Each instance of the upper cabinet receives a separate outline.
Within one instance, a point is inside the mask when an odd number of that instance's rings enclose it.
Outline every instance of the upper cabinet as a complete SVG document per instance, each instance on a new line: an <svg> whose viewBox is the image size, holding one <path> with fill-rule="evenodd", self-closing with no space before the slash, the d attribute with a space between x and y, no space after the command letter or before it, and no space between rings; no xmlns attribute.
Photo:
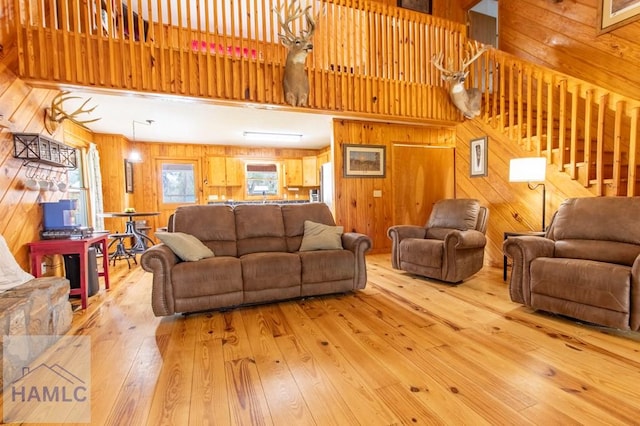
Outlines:
<svg viewBox="0 0 640 426"><path fill-rule="evenodd" d="M305 156L302 160L302 172L303 186L307 187L318 186L319 182L318 157L314 156Z"/></svg>
<svg viewBox="0 0 640 426"><path fill-rule="evenodd" d="M243 182L243 164L241 160L231 157L207 157L208 167L208 186L212 187L219 186L242 186Z"/></svg>
<svg viewBox="0 0 640 426"><path fill-rule="evenodd" d="M303 161L299 158L295 159L286 159L283 161L284 181L284 187L298 187L303 186Z"/></svg>

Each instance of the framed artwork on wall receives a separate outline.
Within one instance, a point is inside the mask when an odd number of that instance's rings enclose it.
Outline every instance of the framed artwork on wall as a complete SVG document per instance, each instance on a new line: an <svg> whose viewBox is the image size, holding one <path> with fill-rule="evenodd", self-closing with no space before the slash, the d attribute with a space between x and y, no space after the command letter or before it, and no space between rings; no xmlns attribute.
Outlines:
<svg viewBox="0 0 640 426"><path fill-rule="evenodd" d="M470 142L470 177L484 177L488 175L488 139L486 136L480 138L472 139Z"/></svg>
<svg viewBox="0 0 640 426"><path fill-rule="evenodd" d="M398 0L397 5L400 7L424 13L431 14L432 12L432 0Z"/></svg>
<svg viewBox="0 0 640 426"><path fill-rule="evenodd" d="M126 193L133 193L133 164L129 161L125 159L124 161L125 177L125 189Z"/></svg>
<svg viewBox="0 0 640 426"><path fill-rule="evenodd" d="M343 177L384 177L386 169L385 146L381 145L368 145L346 144L343 147L343 160L344 164Z"/></svg>
<svg viewBox="0 0 640 426"><path fill-rule="evenodd" d="M627 24L640 18L640 0L598 0L598 23L600 27L598 30L600 34L605 33Z"/></svg>

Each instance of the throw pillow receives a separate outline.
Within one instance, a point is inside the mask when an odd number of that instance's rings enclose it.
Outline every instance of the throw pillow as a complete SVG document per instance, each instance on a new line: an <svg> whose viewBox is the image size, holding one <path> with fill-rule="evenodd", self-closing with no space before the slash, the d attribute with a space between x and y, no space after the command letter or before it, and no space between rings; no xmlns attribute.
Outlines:
<svg viewBox="0 0 640 426"><path fill-rule="evenodd" d="M214 256L214 252L207 247L198 239L192 235L180 232L156 232L155 234L157 238L170 248L178 257L184 261L195 261Z"/></svg>
<svg viewBox="0 0 640 426"><path fill-rule="evenodd" d="M342 241L341 237L343 232L343 226L331 226L306 220L304 221L304 233L299 251L325 250L338 249L342 249Z"/></svg>

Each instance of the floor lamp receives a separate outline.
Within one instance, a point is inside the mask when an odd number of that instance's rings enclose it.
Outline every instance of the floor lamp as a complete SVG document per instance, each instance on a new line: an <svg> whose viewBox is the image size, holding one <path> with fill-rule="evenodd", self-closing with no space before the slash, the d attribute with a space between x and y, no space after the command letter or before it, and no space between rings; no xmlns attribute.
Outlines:
<svg viewBox="0 0 640 426"><path fill-rule="evenodd" d="M510 182L527 182L529 189L534 190L541 186L542 186L542 231L545 232L546 200L546 188L544 182L546 175L546 158L542 157L529 157L525 158L516 158L510 160L509 179Z"/></svg>

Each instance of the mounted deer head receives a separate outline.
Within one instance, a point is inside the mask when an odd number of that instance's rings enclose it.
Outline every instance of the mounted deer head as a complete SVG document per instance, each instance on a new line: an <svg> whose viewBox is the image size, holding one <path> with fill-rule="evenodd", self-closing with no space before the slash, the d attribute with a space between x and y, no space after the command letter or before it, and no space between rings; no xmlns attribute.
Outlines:
<svg viewBox="0 0 640 426"><path fill-rule="evenodd" d="M313 48L311 41L315 28L315 20L311 14L311 6L302 9L296 0L291 0L288 6L284 6L284 11L273 10L278 16L280 26L284 33L278 35L282 43L288 50L285 66L283 80L283 88L286 102L293 106L307 106L308 101L309 87L308 77L304 68L307 55ZM306 22L306 29L301 29L297 35L292 31L291 24L304 15Z"/></svg>
<svg viewBox="0 0 640 426"><path fill-rule="evenodd" d="M482 92L476 88L465 89L464 84L465 80L469 73L467 69L469 65L479 58L488 48L485 46L480 47L478 42L473 43L469 41L467 55L463 62L460 70L454 70L452 57L448 59L448 67L444 68L443 64L444 54L443 52L433 56L431 61L436 68L442 72L441 78L446 81L450 82L449 93L453 103L463 114L465 118L473 118L480 115Z"/></svg>
<svg viewBox="0 0 640 426"><path fill-rule="evenodd" d="M63 108L63 103L68 100L73 99L81 99L76 96L67 96L71 92L63 91L54 97L49 108L45 108L45 117L44 122L46 130L52 135L63 121L67 119L76 124L86 129L86 124L100 120L101 118L82 120L77 119L77 116L84 113L90 113L97 107L95 106L86 110L85 107L91 98L88 99L81 104L77 109L70 113L65 112Z"/></svg>

